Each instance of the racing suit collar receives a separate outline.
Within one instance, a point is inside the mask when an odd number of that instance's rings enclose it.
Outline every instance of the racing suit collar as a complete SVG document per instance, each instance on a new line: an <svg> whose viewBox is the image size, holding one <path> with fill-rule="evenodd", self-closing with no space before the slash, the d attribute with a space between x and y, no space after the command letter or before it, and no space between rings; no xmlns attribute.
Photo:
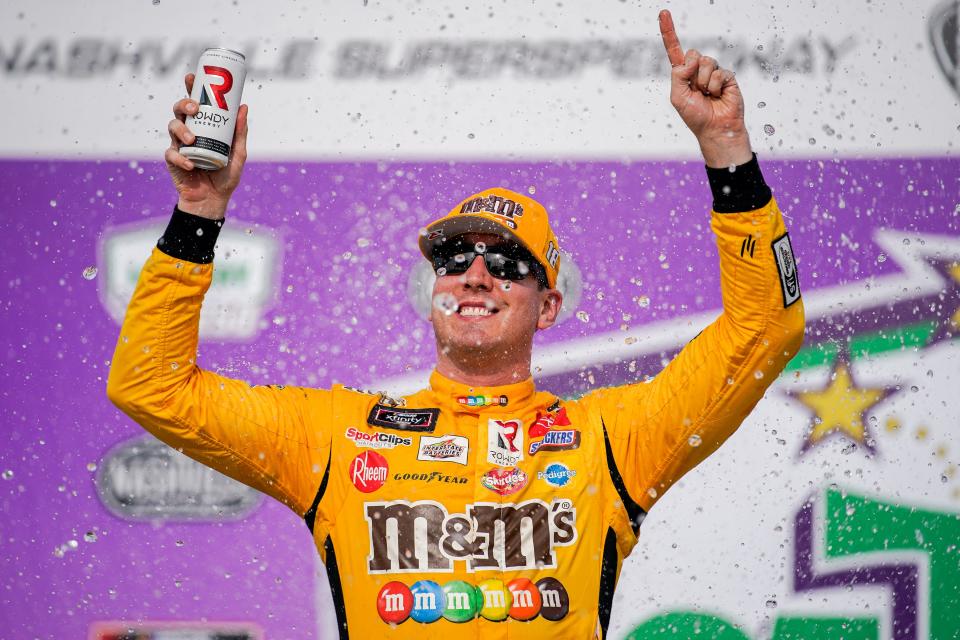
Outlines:
<svg viewBox="0 0 960 640"><path fill-rule="evenodd" d="M458 410L472 412L487 411L501 409L508 410L512 407L523 406L531 401L536 391L532 377L514 384L494 386L471 386L451 380L434 370L430 377L430 387L443 403L455 406Z"/></svg>

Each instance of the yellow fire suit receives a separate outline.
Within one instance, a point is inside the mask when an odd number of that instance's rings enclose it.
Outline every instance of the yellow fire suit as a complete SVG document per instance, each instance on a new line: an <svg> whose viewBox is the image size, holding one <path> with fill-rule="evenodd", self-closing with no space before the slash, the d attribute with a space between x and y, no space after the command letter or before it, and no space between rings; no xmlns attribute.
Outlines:
<svg viewBox="0 0 960 640"><path fill-rule="evenodd" d="M641 519L672 484L717 448L742 421L801 344L804 320L792 252L779 209L772 197L748 211L718 213L716 188L712 223L719 251L724 311L649 382L598 389L572 402L535 389L532 379L504 387L467 387L433 372L429 388L397 400L336 385L331 389L251 385L203 370L195 361L201 303L212 279L212 252L191 262L155 248L145 264L120 333L108 380L109 399L149 432L189 456L279 500L305 519L328 572L342 638L554 638L604 638L621 563L636 543ZM180 227L211 223L178 211Z"/></svg>

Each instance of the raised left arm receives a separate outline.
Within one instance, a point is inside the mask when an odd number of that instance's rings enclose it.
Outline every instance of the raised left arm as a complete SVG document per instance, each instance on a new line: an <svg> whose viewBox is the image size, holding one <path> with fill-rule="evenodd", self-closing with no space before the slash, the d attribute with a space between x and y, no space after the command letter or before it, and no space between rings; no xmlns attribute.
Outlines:
<svg viewBox="0 0 960 640"><path fill-rule="evenodd" d="M743 126L743 100L731 72L716 67L716 62L693 51L683 55L668 11L660 13L660 28L672 66L671 101L701 144L713 197L712 228L717 237L723 313L695 338L652 381L596 390L579 401L591 415L599 415L612 458L631 500L647 511L671 485L714 451L735 431L802 344L804 329L804 314L793 252L780 211L765 182Z"/></svg>
<svg viewBox="0 0 960 640"><path fill-rule="evenodd" d="M744 121L744 101L733 71L720 67L714 58L702 55L694 49L683 52L669 11L663 9L659 15L660 31L671 67L671 102L686 125L696 137L707 166L713 168L730 168L748 162L753 155Z"/></svg>

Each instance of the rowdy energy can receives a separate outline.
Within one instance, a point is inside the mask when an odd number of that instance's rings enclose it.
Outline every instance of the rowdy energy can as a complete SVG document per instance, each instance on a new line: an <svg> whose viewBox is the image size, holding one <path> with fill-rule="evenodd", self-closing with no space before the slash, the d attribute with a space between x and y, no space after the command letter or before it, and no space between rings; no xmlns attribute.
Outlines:
<svg viewBox="0 0 960 640"><path fill-rule="evenodd" d="M201 54L190 98L199 104L197 115L186 117L186 126L195 136L194 145L180 147L180 153L193 161L196 167L206 170L219 170L227 165L236 123L246 71L245 56L239 52L222 48L208 48Z"/></svg>

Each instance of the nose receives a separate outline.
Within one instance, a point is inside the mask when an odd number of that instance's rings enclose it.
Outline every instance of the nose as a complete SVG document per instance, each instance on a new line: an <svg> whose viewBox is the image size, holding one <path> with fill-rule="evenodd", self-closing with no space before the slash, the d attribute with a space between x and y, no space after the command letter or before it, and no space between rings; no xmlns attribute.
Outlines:
<svg viewBox="0 0 960 640"><path fill-rule="evenodd" d="M466 286L479 289L492 290L494 284L492 276L487 269L483 257L479 255L474 258L472 263L464 274Z"/></svg>

